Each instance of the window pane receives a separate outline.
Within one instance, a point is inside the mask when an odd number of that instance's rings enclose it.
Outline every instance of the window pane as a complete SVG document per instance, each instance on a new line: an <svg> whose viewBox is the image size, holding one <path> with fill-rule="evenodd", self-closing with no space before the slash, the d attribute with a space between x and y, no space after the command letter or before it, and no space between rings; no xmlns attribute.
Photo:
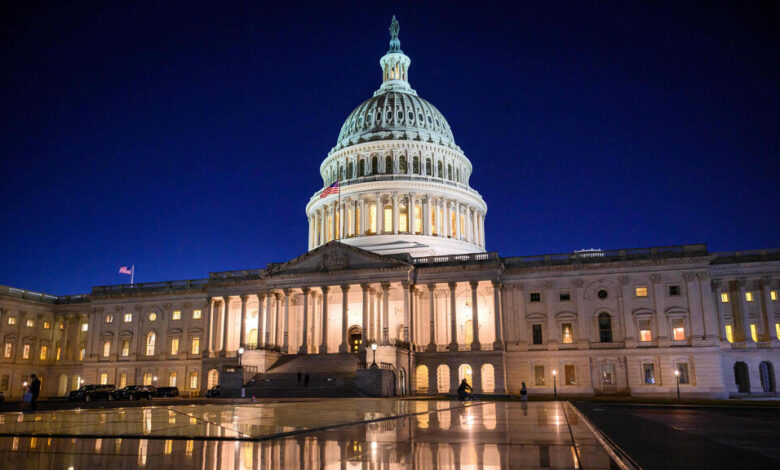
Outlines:
<svg viewBox="0 0 780 470"><path fill-rule="evenodd" d="M655 364L645 364L643 365L644 373L644 383L647 384L655 384L654 365Z"/></svg>
<svg viewBox="0 0 780 470"><path fill-rule="evenodd" d="M574 365L565 365L564 367L565 385L576 385L576 370Z"/></svg>
<svg viewBox="0 0 780 470"><path fill-rule="evenodd" d="M732 325L725 325L726 336L727 340L730 344L734 342Z"/></svg>
<svg viewBox="0 0 780 470"><path fill-rule="evenodd" d="M610 363L605 363L607 364L602 364L602 385L615 385L615 368L614 364Z"/></svg>
<svg viewBox="0 0 780 470"><path fill-rule="evenodd" d="M534 371L535 385L540 386L546 385L545 384L545 370L544 366L539 365L535 365L537 366L534 366Z"/></svg>
<svg viewBox="0 0 780 470"><path fill-rule="evenodd" d="M564 344L570 344L573 342L573 338L572 325L571 323L563 323L562 326L562 340Z"/></svg>
<svg viewBox="0 0 780 470"><path fill-rule="evenodd" d="M684 319L672 319L673 335L673 340L678 341L685 340L685 336Z"/></svg>
<svg viewBox="0 0 780 470"><path fill-rule="evenodd" d="M542 325L536 324L532 326L532 336L533 344L538 345L543 344L542 335Z"/></svg>
<svg viewBox="0 0 780 470"><path fill-rule="evenodd" d="M648 293L648 290L646 286L639 286L635 288L635 293L636 297L647 297Z"/></svg>
<svg viewBox="0 0 780 470"><path fill-rule="evenodd" d="M686 363L678 363L677 366L679 381L680 384L688 384L690 383L689 379L688 364Z"/></svg>

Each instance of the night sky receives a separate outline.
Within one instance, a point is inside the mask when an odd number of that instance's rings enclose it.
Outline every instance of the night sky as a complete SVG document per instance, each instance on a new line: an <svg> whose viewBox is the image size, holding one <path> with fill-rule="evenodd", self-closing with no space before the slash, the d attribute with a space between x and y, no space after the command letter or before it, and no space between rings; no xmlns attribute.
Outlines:
<svg viewBox="0 0 780 470"><path fill-rule="evenodd" d="M55 2L4 1L0 11L0 284L61 295L88 292L91 286L129 282L129 277L116 274L119 266L136 264L136 282L204 278L212 271L258 268L303 254L307 248L306 202L322 185L318 167L334 144L345 117L381 85L380 59L388 47L391 14L398 16L402 49L412 60L409 83L448 118L457 143L474 164L471 184L487 201L486 238L488 249L506 256L567 252L584 248L610 249L706 242L711 251L780 247L778 212L780 76L779 17L766 6L720 6L675 2L534 2L527 5L484 2L276 2Z"/></svg>

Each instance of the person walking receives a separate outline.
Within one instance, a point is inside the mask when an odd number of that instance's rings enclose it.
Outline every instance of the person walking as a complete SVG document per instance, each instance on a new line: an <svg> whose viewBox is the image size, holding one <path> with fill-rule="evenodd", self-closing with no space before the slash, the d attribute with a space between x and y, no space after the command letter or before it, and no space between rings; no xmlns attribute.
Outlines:
<svg viewBox="0 0 780 470"><path fill-rule="evenodd" d="M41 383L36 374L31 374L31 382L28 391L31 395L30 404L30 410L33 412L37 411L37 399L39 395L40 391Z"/></svg>
<svg viewBox="0 0 780 470"><path fill-rule="evenodd" d="M473 389L468 383L466 379L464 378L461 383L457 390L458 397L460 401L466 401L472 395L468 392L473 391Z"/></svg>
<svg viewBox="0 0 780 470"><path fill-rule="evenodd" d="M525 382L522 382L521 390L520 391L521 399L523 402L527 402L528 400L528 394Z"/></svg>

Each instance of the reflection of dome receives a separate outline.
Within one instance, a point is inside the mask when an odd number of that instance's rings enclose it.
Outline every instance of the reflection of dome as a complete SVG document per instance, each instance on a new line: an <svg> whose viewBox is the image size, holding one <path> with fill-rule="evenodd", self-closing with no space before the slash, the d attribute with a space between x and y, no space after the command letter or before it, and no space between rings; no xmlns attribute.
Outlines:
<svg viewBox="0 0 780 470"><path fill-rule="evenodd" d="M359 143L381 140L408 140L429 142L457 149L450 127L441 113L431 104L415 94L404 92L387 92L378 94L359 105L348 117L342 127L335 150Z"/></svg>

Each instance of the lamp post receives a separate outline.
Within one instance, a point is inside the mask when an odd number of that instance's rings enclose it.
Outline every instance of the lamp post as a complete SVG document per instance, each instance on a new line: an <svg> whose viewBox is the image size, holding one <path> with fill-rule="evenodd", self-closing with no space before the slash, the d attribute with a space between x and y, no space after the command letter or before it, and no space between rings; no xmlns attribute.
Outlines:
<svg viewBox="0 0 780 470"><path fill-rule="evenodd" d="M557 400L557 370L553 370L552 373L554 381L554 400L558 401Z"/></svg>
<svg viewBox="0 0 780 470"><path fill-rule="evenodd" d="M242 356L244 352L244 350L243 346L241 347L239 347L237 352L239 361L239 368L242 368Z"/></svg>
<svg viewBox="0 0 780 470"><path fill-rule="evenodd" d="M680 399L680 386L679 388L680 382L680 372L677 368L674 372L674 374L676 378L676 386L677 396L678 402Z"/></svg>
<svg viewBox="0 0 780 470"><path fill-rule="evenodd" d="M157 376L153 376L153 383L156 388L157 385L158 378Z"/></svg>
<svg viewBox="0 0 780 470"><path fill-rule="evenodd" d="M371 348L373 352L373 356L372 363L370 367L370 368L374 369L378 368L378 367L375 361L377 346L377 344L376 343L372 343L371 346Z"/></svg>

